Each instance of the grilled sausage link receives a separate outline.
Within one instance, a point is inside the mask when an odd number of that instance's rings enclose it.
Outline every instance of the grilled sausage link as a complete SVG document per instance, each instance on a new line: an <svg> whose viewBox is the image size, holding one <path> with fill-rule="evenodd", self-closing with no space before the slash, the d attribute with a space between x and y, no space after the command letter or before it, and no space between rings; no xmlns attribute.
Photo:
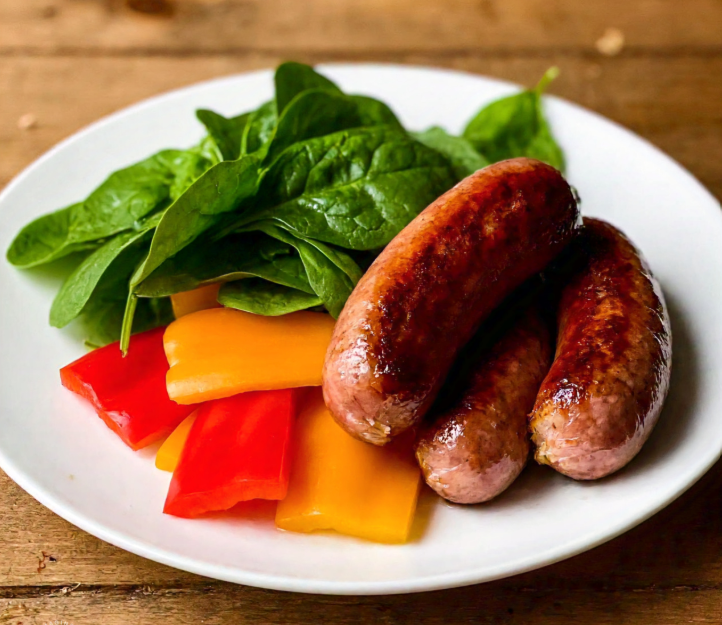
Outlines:
<svg viewBox="0 0 722 625"><path fill-rule="evenodd" d="M552 354L550 333L535 308L530 308L477 362L467 387L454 405L422 427L416 445L416 456L427 484L441 496L454 503L473 504L488 501L503 492L518 476L526 464L529 453L528 415L533 407L540 384L549 370Z"/></svg>
<svg viewBox="0 0 722 625"><path fill-rule="evenodd" d="M325 362L323 378L324 400L339 424L353 436L381 446L419 421L432 403L456 355L489 313L516 287L546 266L577 233L578 209L574 193L557 170L533 159L517 158L491 165L469 176L430 205L385 248L355 288L337 322Z"/></svg>
<svg viewBox="0 0 722 625"><path fill-rule="evenodd" d="M657 422L668 389L671 370L671 328L662 292L641 254L623 234L608 223L595 219L585 219L583 232L578 240L583 256L582 262L562 289L558 314L558 336L555 360L541 387L530 422L537 460L574 479L585 480L601 478L622 468L638 453Z"/></svg>

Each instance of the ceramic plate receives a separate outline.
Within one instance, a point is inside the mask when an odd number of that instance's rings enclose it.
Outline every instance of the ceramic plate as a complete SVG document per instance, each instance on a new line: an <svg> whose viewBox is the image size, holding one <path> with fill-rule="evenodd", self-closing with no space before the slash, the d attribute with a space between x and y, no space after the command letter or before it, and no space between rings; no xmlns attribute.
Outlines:
<svg viewBox="0 0 722 625"><path fill-rule="evenodd" d="M161 514L170 476L154 469L151 450L133 454L94 414L88 405L61 387L57 370L85 352L75 332L50 329L46 317L58 280L39 271L19 271L0 261L0 466L26 491L68 521L104 540L152 560L214 578L261 587L313 593L368 594L430 590L492 580L540 567L587 550L631 528L670 503L705 473L720 456L722 445L722 215L719 203L684 169L645 141L613 123L565 101L549 97L546 102L551 124L567 155L569 180L580 192L584 214L604 217L625 231L645 253L667 296L674 334L674 367L671 391L659 425L641 454L624 471L597 483L577 483L539 466L530 467L508 492L492 503L474 507L450 506L428 493L423 494L412 542L402 546L379 545L332 534L301 535L277 531L268 508L189 521ZM83 198L112 171L166 147L187 147L203 133L193 114L196 108L207 107L228 115L253 108L272 95L272 72L265 71L211 81L157 97L114 114L66 140L24 171L0 196L0 248L5 250L20 226L39 215ZM490 79L442 70L375 65L332 65L321 69L347 91L375 96L389 103L408 127L419 130L435 123L457 133L482 104L515 91L515 86Z"/></svg>

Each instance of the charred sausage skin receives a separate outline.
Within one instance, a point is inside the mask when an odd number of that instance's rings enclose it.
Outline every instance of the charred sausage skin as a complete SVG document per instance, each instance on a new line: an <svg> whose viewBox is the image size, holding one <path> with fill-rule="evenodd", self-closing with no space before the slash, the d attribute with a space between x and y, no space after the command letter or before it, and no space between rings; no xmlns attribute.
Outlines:
<svg viewBox="0 0 722 625"><path fill-rule="evenodd" d="M585 218L583 231L577 242L582 253L582 261L562 290L558 314L558 335L555 361L541 387L530 422L536 460L574 479L585 480L601 478L622 468L638 453L657 422L668 389L671 371L671 332L668 314L661 290L642 255L619 230L601 220Z"/></svg>
<svg viewBox="0 0 722 625"><path fill-rule="evenodd" d="M533 159L517 158L491 165L466 178L430 205L385 248L356 287L337 322L324 366L323 387L325 401L338 423L353 436L381 446L419 421L431 404L455 356L490 312L517 286L548 264L576 234L579 218L576 197L558 170Z"/></svg>
<svg viewBox="0 0 722 625"><path fill-rule="evenodd" d="M541 383L549 370L552 354L551 339L548 328L535 308L531 308L478 360L468 386L454 405L422 426L416 443L416 456L427 484L441 496L454 503L473 504L488 501L507 489L523 470L529 456L528 415L533 407Z"/></svg>

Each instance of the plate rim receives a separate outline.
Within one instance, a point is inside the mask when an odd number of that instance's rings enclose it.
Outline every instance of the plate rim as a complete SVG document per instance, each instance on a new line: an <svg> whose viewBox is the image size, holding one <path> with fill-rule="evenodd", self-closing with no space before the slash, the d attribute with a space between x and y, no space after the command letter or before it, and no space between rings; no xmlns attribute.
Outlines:
<svg viewBox="0 0 722 625"><path fill-rule="evenodd" d="M319 594L348 595L381 595L424 592L484 583L535 570L578 555L613 539L645 521L666 507L693 486L722 457L722 448L713 449L689 470L679 482L681 486L634 518L611 525L608 532L586 534L561 549L552 545L541 555L508 561L492 570L486 567L405 580L370 582L319 580L241 570L222 565L207 564L165 549L161 549L146 541L124 535L121 531L107 528L63 501L49 490L28 476L8 458L0 446L0 466L13 481L36 500L62 518L91 535L132 553L174 568L224 581L273 590ZM80 129L57 143L17 174L0 193L0 204L40 166L54 157L68 145L105 126L163 101L200 88L244 78L272 76L273 69L262 69L223 76L201 81L149 97L104 116ZM316 66L320 69L347 71L362 69L431 72L482 80L510 90L523 88L516 83L466 71L421 65L410 65L387 63L324 63ZM663 158L688 178L721 209L720 202L693 174L657 146L618 123L578 104L557 96L547 95L545 99L559 102L592 116L597 122L609 125Z"/></svg>

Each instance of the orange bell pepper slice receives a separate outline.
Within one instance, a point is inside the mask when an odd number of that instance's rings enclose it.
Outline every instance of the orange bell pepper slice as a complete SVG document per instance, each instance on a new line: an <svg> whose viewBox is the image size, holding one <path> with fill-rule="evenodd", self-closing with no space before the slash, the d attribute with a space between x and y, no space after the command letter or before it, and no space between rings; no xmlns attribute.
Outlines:
<svg viewBox="0 0 722 625"><path fill-rule="evenodd" d="M323 363L334 326L334 320L325 313L299 312L277 317L267 317L225 308L200 311L180 318L169 326L164 337L165 352L170 366L166 379L169 397L180 404L192 404L223 398L250 391L273 390L321 385Z"/></svg>
<svg viewBox="0 0 722 625"><path fill-rule="evenodd" d="M296 425L294 455L287 497L278 504L276 516L277 528L298 532L311 532L317 530L334 530L341 533L383 543L402 543L408 540L416 506L420 484L420 470L414 459L410 440L398 441L387 447L377 447L354 439L339 427L324 404L320 389L313 389L308 397Z"/></svg>
<svg viewBox="0 0 722 625"><path fill-rule="evenodd" d="M160 470L170 472L174 472L178 463L189 434L197 416L197 411L187 417L171 434L163 443L156 454L155 466Z"/></svg>
<svg viewBox="0 0 722 625"><path fill-rule="evenodd" d="M178 293L171 295L171 302L175 318L177 319L183 316L202 310L221 307L217 300L221 284L217 283Z"/></svg>

